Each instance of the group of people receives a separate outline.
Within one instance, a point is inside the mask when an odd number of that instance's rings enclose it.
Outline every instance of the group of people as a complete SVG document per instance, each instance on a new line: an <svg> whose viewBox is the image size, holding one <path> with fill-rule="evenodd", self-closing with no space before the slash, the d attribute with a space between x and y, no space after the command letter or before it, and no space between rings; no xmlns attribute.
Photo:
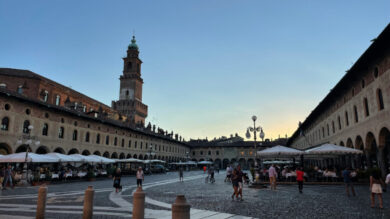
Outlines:
<svg viewBox="0 0 390 219"><path fill-rule="evenodd" d="M243 187L243 181L244 183L247 179L248 180L246 176L241 169L241 166L239 165L238 164L236 168L231 167L233 166L228 166L226 170L226 176L224 181L227 182L231 182L233 187L233 193L231 197L232 199L233 200L237 199L235 200L243 201L243 193L242 195Z"/></svg>
<svg viewBox="0 0 390 219"><path fill-rule="evenodd" d="M121 181L122 173L120 168L116 168L115 172L114 173L112 179L113 177L113 186L115 189L116 193L120 192L122 190L122 186ZM141 187L142 189L142 184L144 180L144 173L142 167L140 166L137 171L136 174L136 179L137 187Z"/></svg>
<svg viewBox="0 0 390 219"><path fill-rule="evenodd" d="M8 167L3 166L0 172L0 184L2 188L2 190L5 190L8 184L9 184L10 187L13 188L15 184L13 181L13 180L15 177L14 173L12 169L11 165L6 166Z"/></svg>

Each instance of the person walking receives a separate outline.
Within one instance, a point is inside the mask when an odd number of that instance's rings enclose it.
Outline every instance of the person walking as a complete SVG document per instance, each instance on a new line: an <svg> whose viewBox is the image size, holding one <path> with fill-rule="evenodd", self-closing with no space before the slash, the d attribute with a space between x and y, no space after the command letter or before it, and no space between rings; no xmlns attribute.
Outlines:
<svg viewBox="0 0 390 219"><path fill-rule="evenodd" d="M226 182L228 182L226 181L231 182L231 178L233 170L231 167L232 166L228 166L226 170L226 177L224 181Z"/></svg>
<svg viewBox="0 0 390 219"><path fill-rule="evenodd" d="M276 180L277 174L276 170L274 166L274 164L272 164L268 171L269 178L271 190L276 190Z"/></svg>
<svg viewBox="0 0 390 219"><path fill-rule="evenodd" d="M233 190L233 192L232 197L231 195L233 201L234 199L234 197L238 197L238 178L237 171L235 168L232 172L231 176L231 180L234 192Z"/></svg>
<svg viewBox="0 0 390 219"><path fill-rule="evenodd" d="M140 166L137 171L136 174L137 183L137 187L142 187L142 183L144 179L144 173L141 166Z"/></svg>
<svg viewBox="0 0 390 219"><path fill-rule="evenodd" d="M179 170L179 178L180 182L183 182L184 181L183 176L183 167L180 167Z"/></svg>
<svg viewBox="0 0 390 219"><path fill-rule="evenodd" d="M4 170L4 171L3 188L1 189L5 190L8 182L9 182L11 188L14 188L13 184L12 177L13 174L11 165L8 165L7 169Z"/></svg>
<svg viewBox="0 0 390 219"><path fill-rule="evenodd" d="M302 171L302 167L298 167L296 171L296 178L298 185L299 193L301 193L302 195L304 176L304 172Z"/></svg>
<svg viewBox="0 0 390 219"><path fill-rule="evenodd" d="M353 184L351 178L351 172L349 167L348 167L343 170L342 174L346 188L346 192L348 197L350 196L349 192L349 188L351 188L352 194L354 196L356 196Z"/></svg>
<svg viewBox="0 0 390 219"><path fill-rule="evenodd" d="M207 167L205 166L203 166L204 175L206 173Z"/></svg>
<svg viewBox="0 0 390 219"><path fill-rule="evenodd" d="M383 209L382 190L383 181L380 175L381 174L377 172L379 171L374 171L370 177L370 183L371 197L370 195L371 201L371 208L374 208L375 206L375 193L378 197L379 201L379 208L382 209Z"/></svg>
<svg viewBox="0 0 390 219"><path fill-rule="evenodd" d="M239 195L240 197L239 201L243 201L243 197L242 193L243 189L243 179L245 176L243 172L242 173L241 168L239 164L237 167L236 176L237 174L238 188L236 195L237 200Z"/></svg>
<svg viewBox="0 0 390 219"><path fill-rule="evenodd" d="M119 168L117 168L113 176L113 180L114 180L113 186L116 190L116 194L117 193L122 190L121 181L121 175L122 177L121 169Z"/></svg>

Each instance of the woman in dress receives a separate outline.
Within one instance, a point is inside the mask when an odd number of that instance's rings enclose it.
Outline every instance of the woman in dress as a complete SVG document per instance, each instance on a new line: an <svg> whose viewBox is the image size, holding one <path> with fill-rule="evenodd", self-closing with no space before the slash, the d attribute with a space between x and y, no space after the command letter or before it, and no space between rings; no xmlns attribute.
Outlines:
<svg viewBox="0 0 390 219"><path fill-rule="evenodd" d="M117 168L113 176L114 183L113 186L116 190L116 192L117 194L119 190L120 191L122 186L121 185L121 169L119 168Z"/></svg>
<svg viewBox="0 0 390 219"><path fill-rule="evenodd" d="M379 171L374 171L370 177L370 181L371 199L371 208L374 208L375 206L375 193L378 197L379 201L379 208L382 209L383 209L382 190L383 181L380 175L381 174L377 172Z"/></svg>

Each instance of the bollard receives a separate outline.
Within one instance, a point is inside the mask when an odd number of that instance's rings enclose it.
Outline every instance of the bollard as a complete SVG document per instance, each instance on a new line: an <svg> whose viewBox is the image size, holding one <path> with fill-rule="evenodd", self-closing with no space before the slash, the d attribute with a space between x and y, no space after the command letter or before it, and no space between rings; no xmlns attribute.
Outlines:
<svg viewBox="0 0 390 219"><path fill-rule="evenodd" d="M44 184L40 186L38 193L37 207L36 212L36 219L44 219L45 217L45 210L46 202L47 188L45 184Z"/></svg>
<svg viewBox="0 0 390 219"><path fill-rule="evenodd" d="M84 201L83 214L83 219L92 219L93 213L93 201L94 193L93 186L88 186L88 187L85 191Z"/></svg>
<svg viewBox="0 0 390 219"><path fill-rule="evenodd" d="M144 219L145 200L145 191L144 193L141 187L138 187L136 191L134 192L133 197L133 205L132 218L135 219Z"/></svg>
<svg viewBox="0 0 390 219"><path fill-rule="evenodd" d="M172 204L172 219L190 219L190 206L186 201L186 199L184 195L178 195L175 201L176 202Z"/></svg>

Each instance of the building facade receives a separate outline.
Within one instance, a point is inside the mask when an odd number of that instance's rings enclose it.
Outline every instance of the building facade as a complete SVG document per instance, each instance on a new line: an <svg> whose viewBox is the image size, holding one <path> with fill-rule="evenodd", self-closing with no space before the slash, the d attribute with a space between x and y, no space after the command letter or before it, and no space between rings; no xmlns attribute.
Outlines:
<svg viewBox="0 0 390 219"><path fill-rule="evenodd" d="M325 143L329 143L359 149L364 151L364 156L358 158L353 161L369 167L376 166L380 167L384 175L390 165L390 52L390 25L388 25L380 35L375 39L371 45L362 55L330 92L311 113L307 118L295 132L289 140L287 145L299 149L305 149Z"/></svg>
<svg viewBox="0 0 390 219"><path fill-rule="evenodd" d="M285 145L287 140L286 138L282 138L272 141L266 140L263 142L257 142L256 149L253 141L244 141L244 139L236 135L229 138L223 138L210 141L206 140L192 140L188 142L191 146L190 159L197 162L205 160L209 161L213 161L215 165L221 168L226 168L229 164L239 163L244 169L248 169L254 166L255 161L256 157L256 151L262 150L271 147L278 145ZM259 164L261 159L257 158Z"/></svg>

